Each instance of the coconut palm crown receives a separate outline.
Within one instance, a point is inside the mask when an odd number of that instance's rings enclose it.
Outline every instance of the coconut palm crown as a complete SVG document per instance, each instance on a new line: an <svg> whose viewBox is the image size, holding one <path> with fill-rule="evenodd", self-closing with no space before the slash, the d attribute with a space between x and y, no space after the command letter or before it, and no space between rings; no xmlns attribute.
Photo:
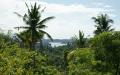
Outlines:
<svg viewBox="0 0 120 75"><path fill-rule="evenodd" d="M106 14L102 14L96 17L92 17L92 18L96 24L95 27L98 28L94 31L95 35L97 35L103 32L107 32L115 30L114 29L110 27L113 26L109 24L113 23L113 20L109 18L110 17Z"/></svg>
<svg viewBox="0 0 120 75"><path fill-rule="evenodd" d="M39 9L41 8L40 5L37 5L36 2L33 6L32 4L30 9L26 3L25 3L27 7L28 11L28 12L24 14L24 16L21 15L16 12L14 13L16 14L20 17L22 17L24 22L25 22L26 25L25 26L15 27L16 28L19 30L20 29L24 29L23 33L24 31L26 35L29 35L29 40L31 40L31 45L32 47L30 48L34 49L35 42L39 41L38 40L38 39L42 39L45 34L46 36L47 34L48 38L52 39L52 38L48 33L43 30L44 29L48 26L45 25L45 23L54 18L54 16L48 17L42 20L41 17L41 15L44 10L45 9L41 10ZM27 37L26 40L28 39Z"/></svg>

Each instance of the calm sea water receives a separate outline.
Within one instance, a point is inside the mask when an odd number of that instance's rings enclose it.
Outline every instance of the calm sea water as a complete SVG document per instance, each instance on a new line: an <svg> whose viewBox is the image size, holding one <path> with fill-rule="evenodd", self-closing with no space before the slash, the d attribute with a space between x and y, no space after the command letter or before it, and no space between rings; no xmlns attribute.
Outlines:
<svg viewBox="0 0 120 75"><path fill-rule="evenodd" d="M53 48L54 47L62 46L67 45L60 42L49 42Z"/></svg>

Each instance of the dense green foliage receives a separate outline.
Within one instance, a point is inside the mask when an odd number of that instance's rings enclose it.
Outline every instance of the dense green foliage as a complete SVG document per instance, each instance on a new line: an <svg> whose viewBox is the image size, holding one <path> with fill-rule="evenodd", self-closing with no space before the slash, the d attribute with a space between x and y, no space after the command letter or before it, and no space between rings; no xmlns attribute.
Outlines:
<svg viewBox="0 0 120 75"><path fill-rule="evenodd" d="M53 66L48 65L47 62L48 62L47 59L48 57L44 55L43 55L40 53L38 53L34 51L30 51L29 49L21 48L18 47L18 44L8 45L8 42L10 41L4 41L7 37L6 35L6 37L2 37L3 35L5 36L4 34L2 34L0 40L4 40L1 42L0 55L0 75L57 75L55 74L60 75L60 72ZM33 60L32 59L35 54L36 58L36 66L37 64L36 68L33 68L32 65L33 65L32 62Z"/></svg>
<svg viewBox="0 0 120 75"><path fill-rule="evenodd" d="M42 55L39 53L33 52L35 51L30 51L27 49L22 49L16 46L16 45L12 45L14 46L6 47L2 50L0 52L0 74L3 75L11 75L9 74L14 75L34 75L32 74L37 75L52 75L50 74L55 75L60 75L60 72L56 71L58 70L56 69L52 66L47 65L47 57ZM37 67L35 68L36 69L32 68L32 63L31 65L32 59L32 58L35 54L36 56Z"/></svg>
<svg viewBox="0 0 120 75"><path fill-rule="evenodd" d="M98 70L105 72L111 72L115 75L119 75L120 74L119 70L120 71L119 65L120 63L119 59L120 61L120 32L112 32L114 33L110 32L106 33L106 32L101 34L100 35L95 37L93 40L93 47L95 50L96 58L97 60L101 60L103 63L100 64L102 65L98 67Z"/></svg>
<svg viewBox="0 0 120 75"><path fill-rule="evenodd" d="M94 54L92 50L86 48L84 49L77 49L70 52L68 56L69 64L68 69L69 67L69 75L92 75L95 73L93 72L92 71L92 66L94 61L95 63L94 58Z"/></svg>
<svg viewBox="0 0 120 75"><path fill-rule="evenodd" d="M71 49L67 46L63 46L52 48L47 48L42 51L32 51L28 49L30 48L19 48L19 45L14 43L12 44L8 44L8 43L11 39L9 41L5 41L6 37L8 37L8 36L4 34L1 34L1 38L0 37L1 42L0 57L0 74L3 75L10 75L8 74L15 75L64 75L62 74L69 75L109 75L119 75L119 67L120 61L119 63L120 56L119 58L120 52L119 53L120 45L120 32L105 32L101 34L97 36L96 36L91 40L91 44L92 48L83 48ZM36 58L35 63L36 61L36 66L37 67L33 68L33 56L37 57ZM2 37L3 35L5 36L3 37ZM10 36L9 38L11 38Z"/></svg>

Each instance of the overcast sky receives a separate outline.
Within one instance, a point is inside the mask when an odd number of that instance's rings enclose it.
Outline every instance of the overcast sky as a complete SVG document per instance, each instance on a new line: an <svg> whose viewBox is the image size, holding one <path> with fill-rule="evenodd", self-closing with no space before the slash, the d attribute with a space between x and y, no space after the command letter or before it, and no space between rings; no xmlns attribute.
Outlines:
<svg viewBox="0 0 120 75"><path fill-rule="evenodd" d="M58 38L61 39L66 38L70 38L75 35L77 35L79 30L82 30L85 34L86 36L90 35L92 36L95 29L94 24L95 26L95 24L91 18L91 17L96 16L101 13L107 13L110 17L110 18L114 20L113 28L117 29L115 30L120 30L120 8L119 10L120 4L120 0L0 0L0 28L1 28L6 31L7 30L13 30L13 32L18 32L18 31L14 29L14 27L24 25L24 24L21 18L20 18L15 14L12 12L17 12L20 14L24 15L25 12L27 12L25 4L26 1L29 5L30 3L32 4L36 2L41 5L42 8L46 7L45 11L42 17L43 18L50 16L55 16L56 18L46 24L49 27L45 30L54 38Z"/></svg>

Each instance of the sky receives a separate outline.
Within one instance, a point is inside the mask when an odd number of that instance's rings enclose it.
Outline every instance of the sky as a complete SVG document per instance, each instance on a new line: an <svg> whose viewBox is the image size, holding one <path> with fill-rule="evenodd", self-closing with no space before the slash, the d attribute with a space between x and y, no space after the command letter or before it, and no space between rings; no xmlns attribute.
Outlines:
<svg viewBox="0 0 120 75"><path fill-rule="evenodd" d="M78 31L80 30L84 32L86 37L89 36L93 36L93 32L95 29L94 25L95 25L94 21L91 18L103 13L104 14L108 14L110 18L114 20L114 23L112 27L116 29L114 30L120 30L120 8L119 10L120 4L119 6L120 0L0 0L0 27L3 31L12 30L13 30L13 33L16 33L20 31L14 29L14 27L21 26L25 25L22 20L23 19L19 17L13 12L17 12L22 15L27 12L27 7L26 9L25 3L25 1L28 5L33 4L36 2L41 5L41 8L45 8L45 10L43 14L42 15L42 19L49 16L55 16L55 19L51 20L47 23L45 24L49 27L44 30L46 31L55 39L68 39L76 35L78 35Z"/></svg>

